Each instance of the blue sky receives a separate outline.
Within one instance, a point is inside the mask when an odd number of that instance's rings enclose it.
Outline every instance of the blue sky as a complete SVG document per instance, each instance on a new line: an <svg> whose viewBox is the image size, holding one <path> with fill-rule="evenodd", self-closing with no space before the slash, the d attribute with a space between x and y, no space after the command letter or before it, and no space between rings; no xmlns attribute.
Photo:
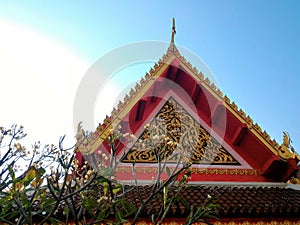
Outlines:
<svg viewBox="0 0 300 225"><path fill-rule="evenodd" d="M99 58L116 47L139 41L149 40L170 41L171 17L176 17L176 44L183 46L193 52L204 60L213 72L222 90L226 94L256 122L281 144L282 140L282 131L288 131L293 141L293 145L298 152L300 151L299 87L300 81L300 1L215 1L108 1L104 2L96 1L50 1L46 2L38 1L0 1L0 20L4 23L11 23L39 34L71 52L83 65L80 69L82 76L85 70ZM43 106L36 109L41 117L36 119L40 125L42 121L50 120L54 129L55 121L61 124L66 119L57 117L67 117L68 114L51 113ZM58 87L61 92L57 97L59 101L51 98L47 100L49 108L54 108L69 112L60 106L67 107L65 101L73 102L72 94L65 96L64 87ZM7 118L15 108L2 105L8 113L1 115L5 123L13 122L13 118ZM58 76L40 78L54 84L64 79L63 74ZM63 126L58 130L47 135L54 135L53 140L62 133L67 133L68 125ZM6 80L9 74L0 74L0 81L7 88L14 83ZM74 86L80 81L80 73L68 78L65 82L72 81ZM32 99L27 98L24 104L24 112L32 103ZM24 121L26 129L30 134L30 121ZM10 104L17 101L17 97L13 96L11 101L4 102ZM20 41L22 37L17 38L6 44L14 45L14 41ZM30 89L29 82L23 77L25 86ZM36 135L46 135L43 132L32 132ZM21 119L16 118L15 122L22 123ZM139 75L143 76L145 71L141 71ZM62 98L64 102L56 105ZM37 126L31 129L43 129ZM51 91L51 95L55 95L55 91Z"/></svg>

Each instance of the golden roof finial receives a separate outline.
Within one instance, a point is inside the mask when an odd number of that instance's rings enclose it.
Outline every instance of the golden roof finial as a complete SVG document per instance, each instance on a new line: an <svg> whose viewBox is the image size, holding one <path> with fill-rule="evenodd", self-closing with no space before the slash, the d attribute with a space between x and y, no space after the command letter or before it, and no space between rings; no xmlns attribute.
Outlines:
<svg viewBox="0 0 300 225"><path fill-rule="evenodd" d="M278 152L279 157L284 160L288 160L290 158L295 158L296 156L295 150L294 149L291 145L291 140L289 134L287 132L283 132L284 136L283 138L283 142L281 146L279 147Z"/></svg>
<svg viewBox="0 0 300 225"><path fill-rule="evenodd" d="M176 19L172 18L172 28L171 39L170 46L172 46L173 47L173 51L174 49L174 37L176 33L175 24L175 20Z"/></svg>

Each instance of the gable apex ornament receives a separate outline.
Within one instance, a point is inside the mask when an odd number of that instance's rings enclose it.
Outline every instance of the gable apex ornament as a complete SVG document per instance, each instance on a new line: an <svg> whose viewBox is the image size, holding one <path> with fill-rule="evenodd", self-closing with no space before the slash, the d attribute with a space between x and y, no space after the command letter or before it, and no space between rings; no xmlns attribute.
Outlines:
<svg viewBox="0 0 300 225"><path fill-rule="evenodd" d="M170 46L173 51L174 51L174 46L175 46L174 42L176 31L175 22L175 18L172 18L172 26L171 37Z"/></svg>

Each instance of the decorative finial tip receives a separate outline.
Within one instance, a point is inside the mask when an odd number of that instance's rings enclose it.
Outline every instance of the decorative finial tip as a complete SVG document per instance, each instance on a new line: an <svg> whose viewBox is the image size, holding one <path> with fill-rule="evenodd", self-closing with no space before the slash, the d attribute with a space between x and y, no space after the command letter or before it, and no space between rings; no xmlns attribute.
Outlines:
<svg viewBox="0 0 300 225"><path fill-rule="evenodd" d="M171 39L171 43L169 44L174 45L174 37L176 33L175 23L175 19L173 17L172 20L172 28Z"/></svg>

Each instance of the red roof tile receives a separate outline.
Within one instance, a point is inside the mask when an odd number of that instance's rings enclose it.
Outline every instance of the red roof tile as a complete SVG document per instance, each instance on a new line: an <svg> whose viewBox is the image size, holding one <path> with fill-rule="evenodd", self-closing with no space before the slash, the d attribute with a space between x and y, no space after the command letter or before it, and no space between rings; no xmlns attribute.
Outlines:
<svg viewBox="0 0 300 225"><path fill-rule="evenodd" d="M300 190L295 190L290 188L276 187L248 186L250 187L234 186L191 186L180 193L183 201L178 201L172 205L168 216L181 217L188 215L188 210L183 203L185 202L189 205L200 206L206 200L208 195L215 199L219 205L219 214L221 218L234 218L238 217L251 218L264 218L268 217L277 218L300 218ZM147 198L151 192L152 186L140 186L128 192L126 196L130 202L138 206L141 204L138 192L139 191L143 199ZM162 198L158 197L150 201L144 211L144 216L154 213L156 214L163 203ZM169 194L172 195L175 193L171 190ZM127 190L130 186L126 186Z"/></svg>

